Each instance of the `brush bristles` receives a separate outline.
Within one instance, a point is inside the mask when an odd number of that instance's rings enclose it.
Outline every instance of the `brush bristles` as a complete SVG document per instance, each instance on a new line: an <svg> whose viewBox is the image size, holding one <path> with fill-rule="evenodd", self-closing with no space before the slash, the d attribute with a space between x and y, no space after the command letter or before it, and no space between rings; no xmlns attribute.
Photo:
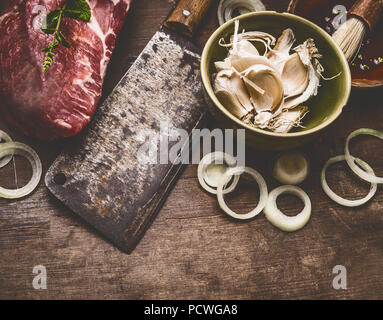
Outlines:
<svg viewBox="0 0 383 320"><path fill-rule="evenodd" d="M348 61L352 60L359 49L367 32L367 28L364 23L360 20L356 18L350 18L333 34L333 38L340 47L345 55Z"/></svg>

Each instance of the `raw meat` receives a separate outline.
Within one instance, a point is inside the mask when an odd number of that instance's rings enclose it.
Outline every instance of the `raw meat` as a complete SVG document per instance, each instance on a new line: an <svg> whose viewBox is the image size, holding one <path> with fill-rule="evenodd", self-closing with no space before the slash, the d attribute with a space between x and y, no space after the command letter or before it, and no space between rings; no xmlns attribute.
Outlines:
<svg viewBox="0 0 383 320"><path fill-rule="evenodd" d="M52 35L46 35L40 30L41 22L46 13L56 8L61 7L66 0L11 0L12 6L0 18L0 115L13 127L28 135L37 137L44 140L49 140L76 135L90 122L99 101L102 91L102 85L108 63L115 45L116 38L122 27L126 15L130 7L131 0L88 0L92 13L91 21L87 23L82 21L64 18L61 25L61 30L72 46L71 50L61 46L55 50L54 62L46 73L41 72L45 54L40 50L52 41Z"/></svg>

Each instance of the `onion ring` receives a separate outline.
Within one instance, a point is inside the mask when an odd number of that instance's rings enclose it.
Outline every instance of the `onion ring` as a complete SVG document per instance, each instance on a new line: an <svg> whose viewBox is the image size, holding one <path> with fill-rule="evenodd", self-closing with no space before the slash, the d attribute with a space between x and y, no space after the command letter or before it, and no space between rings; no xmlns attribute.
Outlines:
<svg viewBox="0 0 383 320"><path fill-rule="evenodd" d="M218 194L216 189L218 185L219 179L215 179L209 176L208 172L209 166L212 166L213 162L221 162L222 164L215 165L216 168L222 168L226 165L226 171L228 170L227 168L234 167L237 165L237 161L230 155L223 152L218 151L205 155L198 165L198 178L199 182L203 189L212 194ZM239 176L235 176L230 186L223 191L225 195L226 194L232 192L236 187L239 181ZM222 171L221 176L225 173Z"/></svg>
<svg viewBox="0 0 383 320"><path fill-rule="evenodd" d="M311 203L310 199L306 193L300 188L296 186L289 185L285 185L277 188L270 192L267 203L264 209L265 215L268 221L276 227L284 231L291 232L296 231L302 228L306 225L310 218L311 214ZM293 194L300 198L304 203L305 207L298 215L294 216L287 216L278 209L276 201L278 197L284 193Z"/></svg>
<svg viewBox="0 0 383 320"><path fill-rule="evenodd" d="M346 158L343 154L329 159L322 169L321 176L321 181L322 187L324 191L328 196L331 199L335 202L343 206L348 207L357 207L362 205L368 202L375 194L377 190L377 183L372 183L368 194L365 198L357 200L348 200L341 197L334 193L330 188L327 183L326 178L326 171L328 167L332 164L346 160ZM374 174L373 170L367 163L360 159L350 156L354 164L356 162L370 174Z"/></svg>
<svg viewBox="0 0 383 320"><path fill-rule="evenodd" d="M0 144L0 158L10 154L14 155L14 154L22 156L26 158L31 164L33 172L30 180L24 187L17 189L8 189L0 187L0 198L13 199L21 198L31 193L38 185L42 175L42 166L41 161L36 153L33 149L26 145L18 142L9 142Z"/></svg>
<svg viewBox="0 0 383 320"><path fill-rule="evenodd" d="M1 158L0 156L0 168L2 168L6 166L12 159L13 158L13 154ZM12 142L12 140L10 136L5 132L1 130L0 131L0 142L4 141L5 143L8 142Z"/></svg>
<svg viewBox="0 0 383 320"><path fill-rule="evenodd" d="M378 138L382 140L383 140L383 133L379 131L371 129L366 128L362 128L355 131L351 133L348 137L346 141L345 150L345 159L352 171L362 179L368 182L382 184L383 182L383 177L378 177L371 173L364 171L355 164L349 150L349 143L351 139L359 135L370 135Z"/></svg>
<svg viewBox="0 0 383 320"><path fill-rule="evenodd" d="M233 18L233 13L235 9L238 9L240 15L251 12L264 11L266 9L262 1L258 0L221 0L218 7L218 19L220 26Z"/></svg>
<svg viewBox="0 0 383 320"><path fill-rule="evenodd" d="M220 180L217 189L217 194L218 202L221 208L224 212L230 216L235 219L242 220L246 220L251 219L258 215L264 208L266 204L268 196L268 192L266 183L262 176L255 170L251 168L247 167L234 167L227 170ZM239 176L243 173L247 173L253 177L258 184L260 191L259 203L255 209L246 214L238 214L231 210L226 204L223 196L224 192L224 187L233 175L240 177Z"/></svg>

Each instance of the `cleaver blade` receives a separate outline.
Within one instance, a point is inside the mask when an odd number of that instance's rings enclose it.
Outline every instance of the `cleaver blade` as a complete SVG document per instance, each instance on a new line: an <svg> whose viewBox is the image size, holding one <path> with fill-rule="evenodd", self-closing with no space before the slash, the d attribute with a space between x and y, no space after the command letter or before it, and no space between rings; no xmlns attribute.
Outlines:
<svg viewBox="0 0 383 320"><path fill-rule="evenodd" d="M200 58L199 51L188 39L194 31L213 0L181 0L173 13L166 22L167 27L163 27L155 34L137 59L97 111L93 120L87 130L72 140L54 162L46 174L45 183L52 194L124 252L131 253L150 225L176 180L183 166L171 164L145 163L140 156L150 142L148 136L160 137L163 132L161 128L186 130L189 134L200 125L205 116L205 107L202 84L200 78ZM168 143L169 149L177 142Z"/></svg>

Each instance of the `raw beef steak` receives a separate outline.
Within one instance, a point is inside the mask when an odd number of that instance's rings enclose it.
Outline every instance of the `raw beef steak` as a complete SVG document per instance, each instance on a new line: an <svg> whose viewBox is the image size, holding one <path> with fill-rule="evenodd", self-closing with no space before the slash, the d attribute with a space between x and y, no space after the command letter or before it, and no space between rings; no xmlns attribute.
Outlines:
<svg viewBox="0 0 383 320"><path fill-rule="evenodd" d="M54 61L46 73L41 72L45 54L40 50L52 41L52 35L46 35L40 29L41 23L45 13L62 6L66 0L13 0L9 2L14 6L8 8L0 18L0 114L10 125L20 130L25 134L47 140L76 135L90 122L101 96L103 79L114 47L116 38L123 25L124 19L130 7L131 0L87 0L92 10L92 17L89 23L72 19L64 18L61 25L62 32L73 47L69 49L62 46L55 50Z"/></svg>

